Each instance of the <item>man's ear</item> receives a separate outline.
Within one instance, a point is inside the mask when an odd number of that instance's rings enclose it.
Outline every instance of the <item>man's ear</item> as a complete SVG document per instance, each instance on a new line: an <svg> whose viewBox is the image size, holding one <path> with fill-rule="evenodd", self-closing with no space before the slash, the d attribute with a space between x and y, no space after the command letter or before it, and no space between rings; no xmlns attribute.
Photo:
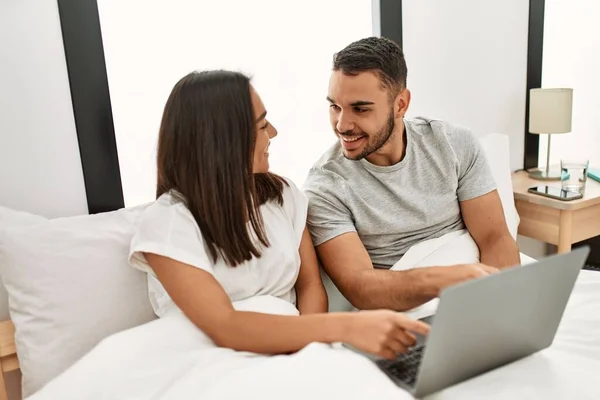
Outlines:
<svg viewBox="0 0 600 400"><path fill-rule="evenodd" d="M394 113L396 119L403 118L407 111L410 103L411 97L411 92L407 89L402 89L397 95L394 101Z"/></svg>

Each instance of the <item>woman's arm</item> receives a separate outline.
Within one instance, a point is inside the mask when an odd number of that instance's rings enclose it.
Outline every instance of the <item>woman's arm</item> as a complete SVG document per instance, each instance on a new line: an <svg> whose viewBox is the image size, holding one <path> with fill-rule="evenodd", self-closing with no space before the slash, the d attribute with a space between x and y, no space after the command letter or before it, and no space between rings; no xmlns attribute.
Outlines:
<svg viewBox="0 0 600 400"><path fill-rule="evenodd" d="M423 334L428 334L428 326L419 321L412 320L401 314L389 311L377 311L350 313L315 314L303 316L284 316L250 312L236 311L222 287L211 274L198 268L156 254L144 253L146 259L172 299L188 318L213 340L218 346L244 351L266 354L283 354L297 351L312 342L321 342L325 343L342 342L348 343L363 351L393 359L398 353L407 351L408 347L415 343L415 337L408 330Z"/></svg>
<svg viewBox="0 0 600 400"><path fill-rule="evenodd" d="M310 235L307 228L305 228L299 249L301 263L299 275L295 286L297 295L297 305L301 315L316 313L324 313L328 311L328 299L320 274L317 258Z"/></svg>

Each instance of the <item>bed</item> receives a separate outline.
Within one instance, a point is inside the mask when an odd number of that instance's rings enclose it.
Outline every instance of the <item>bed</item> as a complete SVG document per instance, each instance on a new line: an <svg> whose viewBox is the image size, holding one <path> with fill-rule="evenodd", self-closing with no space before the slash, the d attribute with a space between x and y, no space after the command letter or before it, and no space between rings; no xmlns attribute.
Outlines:
<svg viewBox="0 0 600 400"><path fill-rule="evenodd" d="M235 356L226 367L220 363L232 355L227 351L211 351L203 356L188 349L181 342L173 344L173 331L185 327L186 322L175 317L174 321L157 321L117 334L104 340L89 353L30 398L34 400L45 399L195 399L260 398L264 399L309 397L358 399L367 398L376 393L378 398L411 399L410 395L393 385L367 361L343 348L318 344L311 345L295 356L282 356L269 359L245 354ZM600 273L583 270L577 282L553 345L539 353L449 388L429 397L433 399L456 399L475 398L498 399L600 399L600 383L597 376L600 364ZM14 328L10 320L0 323L0 365L4 372L16 369L20 366L15 353ZM202 357L216 375L201 379L194 374ZM161 360L157 353L148 358L148 350L156 352L159 347L162 353L172 353ZM7 399L3 390L0 399ZM206 381L211 381L209 389Z"/></svg>
<svg viewBox="0 0 600 400"><path fill-rule="evenodd" d="M31 400L66 399L176 399L278 398L412 399L410 395L393 384L366 358L338 344L330 345L315 343L292 355L269 357L217 348L181 314L157 320L149 303L146 276L126 264L130 239L144 205L107 213L49 220L39 216L0 207L0 275L4 284L0 288L0 304L6 306L6 288L11 319L0 323L0 367L3 372L21 369L23 396ZM549 349L442 391L430 397L436 399L488 398L492 399L541 398L600 399L600 380L596 379L600 364L600 273L581 271L554 343ZM469 262L477 259L476 248L464 232L450 241L432 240L412 248L394 268L403 268ZM512 197L507 138L502 135L489 135L482 141L490 160L511 234L516 237L518 218ZM297 312L288 304L267 296L233 304L238 309L287 314ZM331 311L352 309L325 275ZM417 319L434 313L437 303L433 301L410 312ZM0 379L0 400L6 399L5 382ZM522 262L533 262L522 254Z"/></svg>

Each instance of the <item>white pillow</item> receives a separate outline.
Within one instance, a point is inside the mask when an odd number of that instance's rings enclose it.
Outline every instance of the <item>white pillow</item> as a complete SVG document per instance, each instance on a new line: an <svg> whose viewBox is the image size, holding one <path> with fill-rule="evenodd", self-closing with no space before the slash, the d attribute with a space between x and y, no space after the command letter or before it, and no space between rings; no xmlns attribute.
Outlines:
<svg viewBox="0 0 600 400"><path fill-rule="evenodd" d="M143 206L109 213L38 221L28 224L23 221L33 221L31 215L3 210L3 222L0 226L0 274L9 295L10 315L16 329L16 347L23 377L23 396L27 397L65 370L104 338L112 334L147 322L156 318L149 302L146 275L128 266L127 259L132 236Z"/></svg>
<svg viewBox="0 0 600 400"><path fill-rule="evenodd" d="M15 211L5 207L0 206L0 227L12 225L32 225L46 220L45 217L35 215L24 212ZM0 321L8 320L10 317L8 307L8 295L3 284L0 283Z"/></svg>
<svg viewBox="0 0 600 400"><path fill-rule="evenodd" d="M507 224L512 237L516 240L518 227L520 221L519 216L515 207L510 164L509 136L501 134L487 134L479 139L485 152L494 178L496 183L503 208Z"/></svg>
<svg viewBox="0 0 600 400"><path fill-rule="evenodd" d="M36 223L47 221L45 217L24 212L15 210L8 208L0 206L0 227L13 226L24 226L38 224Z"/></svg>

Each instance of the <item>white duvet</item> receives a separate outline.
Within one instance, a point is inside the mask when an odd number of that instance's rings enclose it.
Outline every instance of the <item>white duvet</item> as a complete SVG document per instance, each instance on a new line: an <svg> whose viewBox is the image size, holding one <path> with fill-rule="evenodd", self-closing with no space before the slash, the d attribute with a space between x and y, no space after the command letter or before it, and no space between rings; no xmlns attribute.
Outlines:
<svg viewBox="0 0 600 400"><path fill-rule="evenodd" d="M412 399L411 395L394 385L371 361L339 345L312 344L292 355L270 357L218 348L180 313L172 315L107 338L74 365L28 399L35 400L80 400L253 399ZM600 273L582 270L553 345L542 352L449 388L428 397L434 399L600 399ZM401 269L426 265L469 262L477 258L477 248L467 234L457 233L413 247L394 268ZM284 314L297 314L297 310L288 303L273 297L263 296L233 304L238 309ZM411 312L416 318L435 312L436 300Z"/></svg>

